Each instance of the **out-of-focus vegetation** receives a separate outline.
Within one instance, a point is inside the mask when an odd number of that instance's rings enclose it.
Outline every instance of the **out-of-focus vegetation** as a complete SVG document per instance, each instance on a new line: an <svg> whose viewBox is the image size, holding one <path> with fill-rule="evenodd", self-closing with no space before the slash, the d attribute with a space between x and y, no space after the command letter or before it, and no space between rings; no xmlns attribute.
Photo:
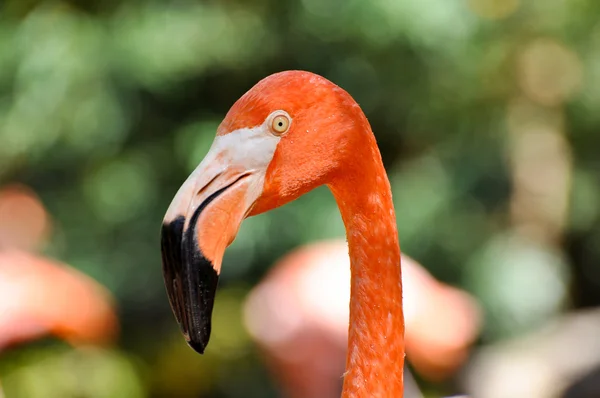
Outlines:
<svg viewBox="0 0 600 398"><path fill-rule="evenodd" d="M596 0L435 0L151 1L69 1L5 0L0 7L0 184L16 182L28 185L38 194L55 222L44 252L81 270L109 288L118 299L123 337L113 351L73 352L39 347L3 356L1 379L7 398L44 396L129 397L268 397L277 395L243 326L240 314L244 296L278 257L301 243L345 234L337 209L329 192L324 187L281 209L245 221L237 239L226 253L209 349L202 358L186 346L169 309L161 273L159 235L161 220L177 188L207 152L218 124L233 102L256 82L270 73L286 69L303 69L319 73L346 89L359 102L372 124L393 186L402 248L442 280L467 289L479 297L487 313L482 345L530 331L564 310L600 304L600 161L597 154L600 147L600 3ZM74 388L79 371L90 385Z"/></svg>

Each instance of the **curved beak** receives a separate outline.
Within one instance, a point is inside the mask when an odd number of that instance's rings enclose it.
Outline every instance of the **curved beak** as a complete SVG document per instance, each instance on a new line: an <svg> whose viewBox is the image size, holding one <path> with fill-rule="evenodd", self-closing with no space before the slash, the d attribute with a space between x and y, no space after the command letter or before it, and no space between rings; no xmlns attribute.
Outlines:
<svg viewBox="0 0 600 398"><path fill-rule="evenodd" d="M171 203L162 225L161 240L163 275L171 307L188 344L196 351L202 354L208 343L211 331L211 319L222 259L225 249L234 239L241 223L250 211L262 188L264 178L261 173L241 166L233 166L224 163L222 155L210 153L184 183Z"/></svg>

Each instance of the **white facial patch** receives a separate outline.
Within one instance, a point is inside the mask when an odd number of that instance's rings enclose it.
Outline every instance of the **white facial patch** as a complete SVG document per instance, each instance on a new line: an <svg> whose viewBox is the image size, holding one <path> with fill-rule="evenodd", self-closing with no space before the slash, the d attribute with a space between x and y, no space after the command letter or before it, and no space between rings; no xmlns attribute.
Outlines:
<svg viewBox="0 0 600 398"><path fill-rule="evenodd" d="M236 130L224 135L216 136L206 156L184 183L174 198L165 216L165 221L171 221L181 215L181 203L186 203L188 212L198 206L196 194L218 176L232 168L239 168L251 175L252 181L246 195L247 206L250 206L262 193L267 168L273 157L281 137L273 134L270 129L271 118L276 112L281 113L281 111L277 111L269 115L261 125L251 128L244 128Z"/></svg>

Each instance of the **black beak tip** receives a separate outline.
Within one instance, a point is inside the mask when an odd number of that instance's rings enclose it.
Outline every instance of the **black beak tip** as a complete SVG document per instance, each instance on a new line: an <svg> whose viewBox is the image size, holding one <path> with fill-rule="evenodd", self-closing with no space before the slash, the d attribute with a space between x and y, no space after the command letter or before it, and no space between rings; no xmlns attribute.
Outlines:
<svg viewBox="0 0 600 398"><path fill-rule="evenodd" d="M200 340L191 339L187 338L186 340L188 345L195 351L200 354L204 354L207 345L204 341Z"/></svg>
<svg viewBox="0 0 600 398"><path fill-rule="evenodd" d="M161 236L163 268L164 279L170 303L176 319L188 345L196 352L203 354L209 342L211 331L211 321L218 280L218 274L211 261L206 258L201 251L193 235L194 229L184 230L184 218L181 216L163 225ZM198 212L190 221L195 225Z"/></svg>
<svg viewBox="0 0 600 398"><path fill-rule="evenodd" d="M185 219L183 215L177 217L171 221L163 223L161 234L161 244L163 271L164 279L170 303L176 319L189 346L199 354L203 354L208 344L211 332L211 321L219 275L212 262L203 254L197 241L196 226L201 213L208 203L218 196L226 187L214 193L197 208L190 220L189 227L184 231Z"/></svg>

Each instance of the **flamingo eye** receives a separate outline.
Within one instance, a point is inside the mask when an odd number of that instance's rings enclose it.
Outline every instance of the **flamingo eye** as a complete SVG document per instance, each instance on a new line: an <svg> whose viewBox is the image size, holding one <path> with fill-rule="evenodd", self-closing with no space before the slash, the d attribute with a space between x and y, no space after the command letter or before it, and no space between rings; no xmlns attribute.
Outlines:
<svg viewBox="0 0 600 398"><path fill-rule="evenodd" d="M290 127L291 121L287 114L276 114L272 119L270 127L273 133L277 135L281 135L288 131L289 127Z"/></svg>

